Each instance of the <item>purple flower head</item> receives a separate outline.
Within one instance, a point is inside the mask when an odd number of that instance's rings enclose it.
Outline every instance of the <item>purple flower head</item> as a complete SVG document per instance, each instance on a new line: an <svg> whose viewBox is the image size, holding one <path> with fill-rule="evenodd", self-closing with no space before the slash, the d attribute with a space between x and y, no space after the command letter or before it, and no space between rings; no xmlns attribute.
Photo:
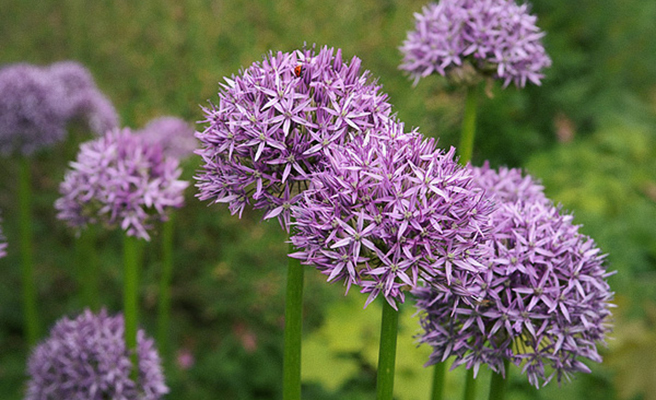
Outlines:
<svg viewBox="0 0 656 400"><path fill-rule="evenodd" d="M119 400L156 400L162 398L169 390L165 384L160 359L152 339L147 337L142 329L137 331L138 382L131 380L132 365L129 352L125 349L124 334L124 319L122 315L111 316L103 309L96 315L87 309L75 319L61 318L50 331L50 336L33 350L28 362L28 372L30 376L27 391L26 400L48 400L52 399L93 400L114 399Z"/></svg>
<svg viewBox="0 0 656 400"><path fill-rule="evenodd" d="M101 135L107 131L118 127L118 116L110 100L100 92L88 70L79 63L72 61L64 61L51 64L46 70L49 76L60 88L60 99L57 106L61 108L61 113L69 118L81 117L88 121L89 126L94 133Z"/></svg>
<svg viewBox="0 0 656 400"><path fill-rule="evenodd" d="M526 203L531 203L538 202L546 204L551 204L551 202L544 193L544 187L534 178L528 174L524 175L521 170L516 168L510 169L501 166L499 170L491 169L487 160L482 167L468 166L474 177L474 181L476 185L484 189L494 201L502 203L513 203L520 200Z"/></svg>
<svg viewBox="0 0 656 400"><path fill-rule="evenodd" d="M145 141L152 144L159 143L162 147L165 155L181 160L193 154L198 144L194 136L194 130L189 124L179 118L167 116L158 118L152 120L142 129L134 133L141 136Z"/></svg>
<svg viewBox="0 0 656 400"><path fill-rule="evenodd" d="M3 234L2 232L2 228L0 225L0 258L4 257L7 255L6 250L7 246L6 239ZM0 219L0 222L2 222L2 219Z"/></svg>
<svg viewBox="0 0 656 400"><path fill-rule="evenodd" d="M60 186L61 197L55 203L59 219L65 220L72 228L83 228L86 224L101 222L111 227L118 225L129 235L149 240L148 229L152 228L153 221L167 219L166 210L170 207L180 208L184 202L183 192L189 183L178 179L182 173L177 159L164 156L161 146L148 144L141 138L132 134L129 129L107 131L101 138L82 144L76 161L71 163L71 167Z"/></svg>
<svg viewBox="0 0 656 400"><path fill-rule="evenodd" d="M255 63L221 85L218 104L205 109L207 127L196 135L203 145L197 153L203 157L204 169L196 176L200 199L228 203L231 212L241 215L246 205L252 204L254 209L265 209L265 218L277 217L283 227L288 228L291 205L297 201L311 174L322 167L328 147L345 143L361 133L385 123L389 118L391 108L380 88L371 78L368 71L361 71L359 58L354 57L348 64L342 60L341 50L324 47L318 52L313 49L297 50L290 53L271 53L260 63Z"/></svg>
<svg viewBox="0 0 656 400"><path fill-rule="evenodd" d="M489 269L481 274L481 290L479 302L455 304L456 299L444 293L427 288L416 289L417 306L422 314L423 333L420 340L432 346L433 350L428 364L440 362L451 356L455 357L454 365L463 364L477 372L482 364L487 364L492 370L505 374L503 359L520 366L532 385L539 386L541 380L546 384L555 376L558 382L577 371L590 372L582 360L601 361L596 346L598 342L603 342L608 331L612 296L607 280L609 274L603 264L604 257L592 239L578 232L578 226L572 224L572 216L563 214L546 199L530 179L522 179L517 170L503 170L495 178L487 168L478 177L477 183L491 192L498 188L497 207L492 216L492 223L495 228L491 240L495 254L490 260ZM514 199L522 191L526 197ZM510 182L523 186L512 188Z"/></svg>
<svg viewBox="0 0 656 400"><path fill-rule="evenodd" d="M422 78L435 72L466 84L475 83L478 74L502 80L504 88L512 82L518 87L524 87L527 80L537 85L544 76L541 71L552 63L540 41L544 34L536 25L536 17L529 14L529 4L518 5L512 0L442 0L437 3L432 3L425 6L421 14L415 13L416 22L414 30L408 32L407 38L400 49L403 55L403 60L400 69L407 71L414 80L415 84Z"/></svg>
<svg viewBox="0 0 656 400"><path fill-rule="evenodd" d="M434 139L425 140L416 132L403 134L403 124L394 124L389 131L372 131L333 151L329 156L329 166L312 178L310 188L302 196L302 201L293 208L295 232L290 241L300 250L291 256L302 260L303 264L313 264L332 281L343 281L348 290L352 284L360 286L363 293L370 293L366 306L380 294L394 307L405 299L405 291L414 288L419 280L429 282L437 290L450 293L459 298L472 296L476 290L473 279L484 266L476 260L487 251L483 244L491 208L488 202L482 200L484 190L473 188L471 172L455 163L453 147L447 154L437 149Z"/></svg>
<svg viewBox="0 0 656 400"><path fill-rule="evenodd" d="M23 63L11 65L0 69L0 153L8 154L15 151L28 155L39 149L63 140L67 122L76 117L85 117L92 128L98 135L116 126L118 118L112 105L95 86L91 77L84 67L74 62L60 62L47 67L40 67Z"/></svg>

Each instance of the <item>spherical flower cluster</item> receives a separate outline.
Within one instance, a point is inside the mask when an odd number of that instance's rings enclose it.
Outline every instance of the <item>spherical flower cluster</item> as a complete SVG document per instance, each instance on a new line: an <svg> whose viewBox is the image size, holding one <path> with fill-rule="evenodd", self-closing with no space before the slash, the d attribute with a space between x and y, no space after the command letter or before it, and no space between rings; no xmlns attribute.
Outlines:
<svg viewBox="0 0 656 400"><path fill-rule="evenodd" d="M424 7L421 14L415 14L416 22L415 29L408 32L407 38L400 49L403 54L403 59L400 69L407 71L415 82L435 72L466 83L476 82L475 77L480 74L502 80L505 88L511 81L518 87L524 87L527 80L538 85L543 77L542 70L552 64L540 41L544 34L536 25L536 17L529 14L529 4L518 5L512 0L440 0L439 3L432 3Z"/></svg>
<svg viewBox="0 0 656 400"><path fill-rule="evenodd" d="M197 134L203 146L198 152L204 163L204 170L196 177L200 200L229 203L230 212L241 215L246 205L252 204L254 209L264 209L266 218L278 217L282 227L289 228L289 206L298 200L298 193L304 189L311 173L320 168L327 150L330 146L343 143L369 129L375 128L388 120L391 108L379 86L371 80L369 71L361 71L359 58L354 57L348 64L343 61L341 51L324 47L318 53L313 49L299 50L288 53L271 53L260 63L256 63L222 84L218 104L205 109L207 128Z"/></svg>
<svg viewBox="0 0 656 400"><path fill-rule="evenodd" d="M603 264L604 257L591 239L579 232L570 215L562 215L559 208L546 201L543 195L537 192L537 184L518 178L519 170L506 170L495 177L488 170L479 175L478 184L489 191L499 190L496 195L497 207L491 216L495 230L491 238L495 254L490 260L489 269L480 275L481 286L480 300L470 304L455 304L455 298L427 287L416 290L417 306L421 312L424 331L420 340L434 347L428 364L440 362L451 356L455 356L454 365L464 364L477 373L480 366L485 363L495 372L505 373L503 360L507 360L521 367L532 385L539 386L541 380L545 384L555 377L559 382L576 371L590 372L581 359L601 362L597 349L597 342L603 342L609 328L611 292L607 280L609 275ZM512 200L521 192L535 194ZM511 182L524 184L523 188L512 186Z"/></svg>
<svg viewBox="0 0 656 400"><path fill-rule="evenodd" d="M148 230L156 219L165 220L167 207L181 207L184 201L183 192L189 183L178 179L182 173L177 159L164 156L161 146L148 144L141 138L132 134L129 129L117 130L108 131L103 137L82 144L76 161L71 163L71 167L60 186L61 197L55 203L59 219L65 220L71 227L80 228L89 223L101 222L111 227L118 225L129 235L149 240Z"/></svg>
<svg viewBox="0 0 656 400"><path fill-rule="evenodd" d="M490 204L482 199L483 191L473 187L471 172L455 163L453 147L447 154L437 149L433 139L426 140L416 132L403 134L403 124L397 124L389 131L372 131L333 151L329 156L329 167L312 178L310 188L303 194L301 202L293 208L295 231L290 241L300 250L291 255L306 264L314 265L332 281L343 281L347 288L357 284L363 293L370 293L366 306L381 293L393 307L405 300L405 292L415 287L419 280L427 281L436 289L466 300L476 292L474 278L484 267L477 259L488 256L483 242L489 222Z"/></svg>
<svg viewBox="0 0 656 400"><path fill-rule="evenodd" d="M193 154L198 144L194 136L194 130L187 122L175 117L168 116L157 118L152 120L143 128L134 133L140 136L149 144L153 144L157 143L162 146L165 156L173 157L179 160L183 160Z"/></svg>
<svg viewBox="0 0 656 400"><path fill-rule="evenodd" d="M28 372L30 376L27 391L26 400L52 400L56 399L91 400L113 399L118 400L158 400L169 391L165 383L160 359L152 339L148 338L143 330L138 330L137 337L138 371L138 382L131 380L132 366L129 353L125 347L124 336L124 320L122 315L108 316L104 309L96 315L86 309L81 315L74 319L63 318L51 329L50 336L34 349L28 361Z"/></svg>
<svg viewBox="0 0 656 400"><path fill-rule="evenodd" d="M15 151L28 155L40 148L45 147L62 140L65 136L67 122L74 118L81 117L86 118L91 128L99 135L117 126L118 117L111 103L97 88L89 72L79 64L74 62L59 62L46 67L40 67L24 63L11 65L0 69L0 153L8 154Z"/></svg>
<svg viewBox="0 0 656 400"><path fill-rule="evenodd" d="M8 254L6 252L7 244L5 240L6 240L2 232L2 228L0 225L0 258L4 257ZM2 222L1 218L0 221L1 222Z"/></svg>

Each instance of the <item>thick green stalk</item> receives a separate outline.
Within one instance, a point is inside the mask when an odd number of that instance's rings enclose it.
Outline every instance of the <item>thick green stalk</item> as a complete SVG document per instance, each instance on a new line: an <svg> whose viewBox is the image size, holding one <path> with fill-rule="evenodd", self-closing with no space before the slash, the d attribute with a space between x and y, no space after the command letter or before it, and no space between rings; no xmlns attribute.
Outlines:
<svg viewBox="0 0 656 400"><path fill-rule="evenodd" d="M138 289L139 267L139 239L125 234L124 239L124 308L125 330L125 341L126 347L130 353L132 365L132 372L131 376L135 382L138 375L137 336L138 314Z"/></svg>
<svg viewBox="0 0 656 400"><path fill-rule="evenodd" d="M433 384L432 389L431 400L442 400L444 393L445 383L446 362L439 362L434 365Z"/></svg>
<svg viewBox="0 0 656 400"><path fill-rule="evenodd" d="M474 379L473 368L466 370L466 374L465 385L464 395L463 400L474 400L476 396L476 380Z"/></svg>
<svg viewBox="0 0 656 400"><path fill-rule="evenodd" d="M461 165L465 165L471 160L473 152L476 124L476 111L477 107L478 85L470 85L467 89L464 114L460 142L458 149L459 161Z"/></svg>
<svg viewBox="0 0 656 400"><path fill-rule="evenodd" d="M174 214L170 213L169 220L163 224L162 239L162 270L159 288L158 321L158 332L157 343L160 350L160 354L165 358L168 353L169 344L170 314L170 288L173 271L173 236Z"/></svg>
<svg viewBox="0 0 656 400"><path fill-rule="evenodd" d="M287 284L285 310L284 350L283 367L283 400L300 400L301 396L301 345L302 323L302 302L304 270L299 260L289 257L288 262ZM293 246L290 244L290 253Z"/></svg>
<svg viewBox="0 0 656 400"><path fill-rule="evenodd" d="M495 373L492 374L489 396L489 400L504 400L505 396L506 383L509 378L509 372L510 374L509 365L509 361L506 359L504 359L505 379L501 374Z"/></svg>
<svg viewBox="0 0 656 400"><path fill-rule="evenodd" d="M26 157L22 157L20 162L19 173L18 194L19 210L20 232L20 243L23 292L23 306L25 329L25 333L29 347L35 346L39 336L39 324L33 262L33 239L31 205L31 185L30 160Z"/></svg>
<svg viewBox="0 0 656 400"><path fill-rule="evenodd" d="M80 287L83 297L84 305L95 312L99 310L97 267L97 261L95 257L95 231L93 226L89 226L84 231L80 233L80 237L76 241L76 264Z"/></svg>
<svg viewBox="0 0 656 400"><path fill-rule="evenodd" d="M399 311L395 310L384 298L382 300L383 304L379 350L377 377L377 400L393 400L393 395L394 377L397 339Z"/></svg>

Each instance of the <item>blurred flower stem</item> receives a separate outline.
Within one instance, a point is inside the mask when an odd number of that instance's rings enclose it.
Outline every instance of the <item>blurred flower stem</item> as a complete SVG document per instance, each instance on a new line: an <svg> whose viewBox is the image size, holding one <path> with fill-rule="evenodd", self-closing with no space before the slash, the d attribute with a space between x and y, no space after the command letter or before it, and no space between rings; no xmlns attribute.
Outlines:
<svg viewBox="0 0 656 400"><path fill-rule="evenodd" d="M472 158L474 144L476 125L476 119L478 88L479 84L473 84L468 86L467 87L464 115L461 133L460 144L458 148L459 159L460 165L466 165Z"/></svg>
<svg viewBox="0 0 656 400"><path fill-rule="evenodd" d="M504 362L505 379L503 374L499 373L493 373L491 379L490 389L489 396L489 400L503 400L505 397L505 393L506 383L509 378L509 372L510 374L509 365L509 360L504 358L503 364Z"/></svg>
<svg viewBox="0 0 656 400"><path fill-rule="evenodd" d="M442 400L444 395L445 381L446 366L445 361L436 363L434 367L433 384L432 389L431 400Z"/></svg>
<svg viewBox="0 0 656 400"><path fill-rule="evenodd" d="M391 306L385 298L383 298L381 329L377 375L377 400L393 400L393 391L397 338L399 312Z"/></svg>
<svg viewBox="0 0 656 400"><path fill-rule="evenodd" d="M132 365L132 379L137 383L138 371L138 358L136 350L137 342L138 306L139 248L139 238L125 234L124 239L124 307L125 329L125 342L126 348L130 354Z"/></svg>
<svg viewBox="0 0 656 400"><path fill-rule="evenodd" d="M23 306L25 329L28 347L33 347L37 342L39 335L39 324L36 299L36 292L32 252L33 250L33 240L31 206L31 184L30 161L28 157L23 156L20 161L18 191L20 230L20 244L23 291Z"/></svg>
<svg viewBox="0 0 656 400"><path fill-rule="evenodd" d="M301 400L301 345L302 323L302 304L304 269L299 260L290 257L288 260L288 267L285 312L284 345L283 372L283 400ZM293 253L293 245L290 244L290 253Z"/></svg>
<svg viewBox="0 0 656 400"><path fill-rule="evenodd" d="M94 312L98 312L100 307L98 296L98 281L97 274L98 270L97 265L97 260L95 256L95 247L96 233L93 225L89 224L80 234L76 241L76 255L77 271L79 278L79 282L83 297L84 305Z"/></svg>
<svg viewBox="0 0 656 400"><path fill-rule="evenodd" d="M163 223L161 240L162 252L162 268L159 289L158 318L158 329L157 342L161 356L166 358L168 354L169 340L171 297L170 292L170 288L173 271L173 263L174 213L170 212L168 216L169 220Z"/></svg>
<svg viewBox="0 0 656 400"><path fill-rule="evenodd" d="M474 400L476 397L476 381L474 375L473 368L469 368L471 369L466 370L465 384L463 400Z"/></svg>

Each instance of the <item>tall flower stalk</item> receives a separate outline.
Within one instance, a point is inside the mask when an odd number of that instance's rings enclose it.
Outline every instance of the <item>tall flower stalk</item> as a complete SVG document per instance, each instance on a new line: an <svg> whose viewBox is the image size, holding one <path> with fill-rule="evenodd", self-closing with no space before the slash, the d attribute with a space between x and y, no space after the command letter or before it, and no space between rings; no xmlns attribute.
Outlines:
<svg viewBox="0 0 656 400"><path fill-rule="evenodd" d="M39 323L36 285L34 281L33 241L31 208L32 194L30 171L31 155L37 151L63 140L66 132L66 123L76 117L84 117L92 130L98 133L102 130L114 127L118 119L113 107L109 101L97 88L89 72L79 64L72 62L60 62L44 67L24 63L14 64L0 68L0 152L4 155L16 154L20 157L19 168L18 193L21 260L25 333L29 345L34 345L39 335Z"/></svg>
<svg viewBox="0 0 656 400"><path fill-rule="evenodd" d="M20 232L20 246L23 293L23 306L24 322L26 331L27 343L31 346L35 344L39 336L39 321L37 305L37 296L34 278L33 251L32 216L31 209L32 198L31 193L30 162L27 157L21 157L19 168L18 193L19 210Z"/></svg>
<svg viewBox="0 0 656 400"><path fill-rule="evenodd" d="M210 200L214 203L227 203L231 213L241 215L246 206L264 210L264 219L277 218L282 227L289 232L291 223L291 209L301 198L312 175L326 166L326 156L332 146L343 144L371 129L375 129L389 119L391 107L368 71L361 71L361 61L355 57L347 63L342 58L341 50L324 47L317 51L313 48L284 53L269 53L262 62L256 62L236 76L226 78L219 93L219 104L204 108L206 128L197 134L203 146L197 153L204 159L203 170L196 176L200 200ZM302 269L292 260L288 267L283 383L285 400L300 399L300 335L302 323Z"/></svg>
<svg viewBox="0 0 656 400"><path fill-rule="evenodd" d="M188 123L176 117L164 116L152 120L143 128L134 133L149 145L161 146L164 155L182 161L192 155L197 146L197 142L194 136L194 131ZM175 215L172 210L168 215L168 220L163 222L161 238L161 264L162 268L160 278L158 296L158 319L157 341L160 351L165 357L169 354L171 299L171 282L173 277L174 263L173 256Z"/></svg>
<svg viewBox="0 0 656 400"><path fill-rule="evenodd" d="M178 179L182 173L177 159L164 156L161 146L147 143L128 129L107 131L101 138L82 144L76 161L71 163L71 167L60 186L61 197L55 203L59 219L65 220L69 226L80 230L88 224L100 223L111 228L119 226L124 232L124 289L125 343L127 348L132 351L133 365L137 365L135 347L138 322L138 284L140 264L139 257L139 239L150 240L149 231L157 220L166 220L168 209L181 207L184 201L183 192L189 183Z"/></svg>

